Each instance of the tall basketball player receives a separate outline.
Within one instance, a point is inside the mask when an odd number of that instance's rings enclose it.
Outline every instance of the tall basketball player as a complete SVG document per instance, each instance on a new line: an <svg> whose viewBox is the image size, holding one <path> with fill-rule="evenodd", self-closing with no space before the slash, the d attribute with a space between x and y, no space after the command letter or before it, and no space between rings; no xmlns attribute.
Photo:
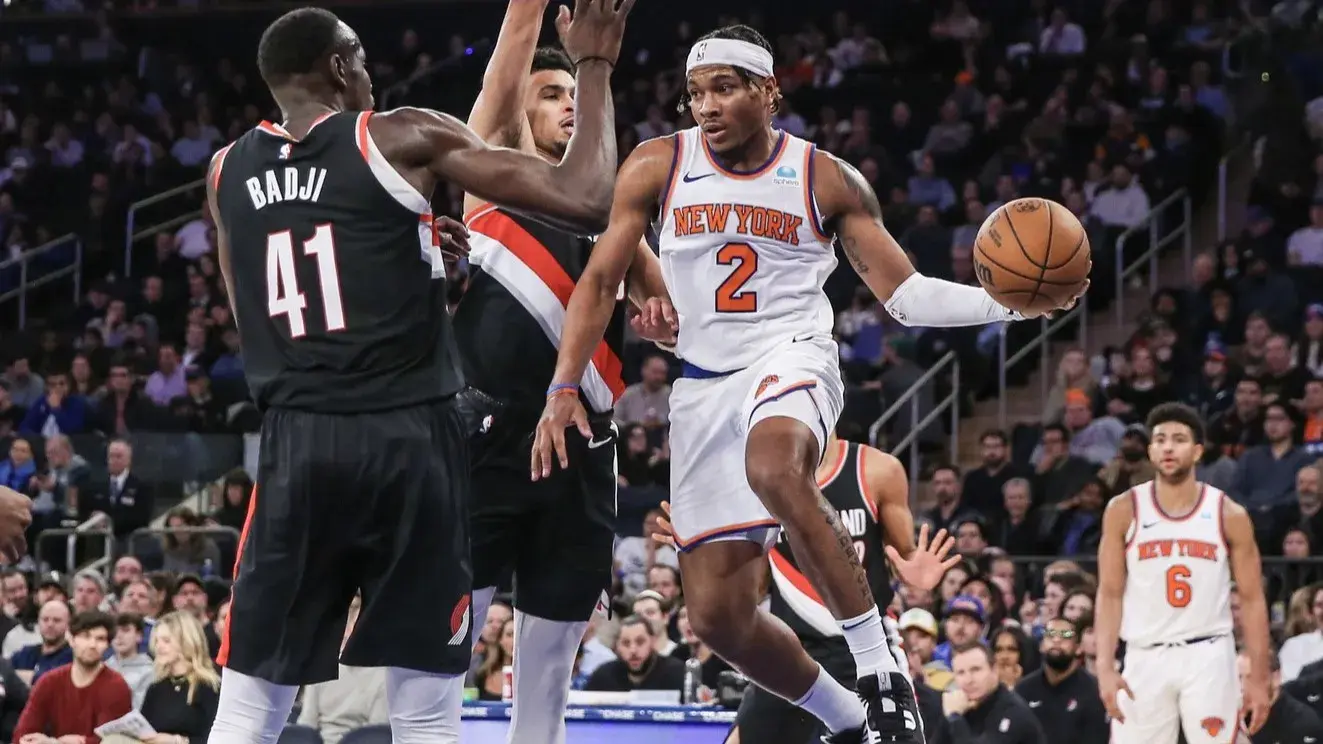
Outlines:
<svg viewBox="0 0 1323 744"><path fill-rule="evenodd" d="M598 243L570 303L561 351L534 447L533 477L550 476L554 456L566 467L566 428L573 423L585 439L592 435L579 396L586 368L612 315L617 292L649 223L658 219L662 271L679 320L678 354L686 366L671 395L672 508L691 624L714 651L767 690L808 710L826 724L834 742L922 742L913 689L892 652L864 569L836 510L824 500L813 478L844 400L836 345L831 337L833 312L821 287L836 265L832 232L856 271L897 320L920 326L977 325L1020 317L996 303L984 290L921 276L883 226L878 198L856 169L771 125L780 98L769 42L751 28L736 25L703 37L688 53L686 102L699 127L644 143L632 153L620 171L610 226ZM839 626L856 662L858 698L807 655L784 623L757 608L765 554L781 527L787 530L801 568Z"/></svg>
<svg viewBox="0 0 1323 744"><path fill-rule="evenodd" d="M1269 711L1270 641L1259 554L1248 512L1217 489L1195 481L1194 470L1203 453L1204 426L1196 411L1182 404L1170 403L1155 407L1146 421L1152 437L1148 453L1158 477L1112 499L1105 512L1099 556L1100 582L1096 605L1097 665L1100 693L1111 718L1113 744L1175 744L1182 731L1188 744L1224 744L1233 740L1246 715L1249 734L1259 731ZM1240 591L1244 642L1253 667L1242 695L1239 684L1230 597L1233 578ZM1116 666L1118 639L1126 642L1123 673Z"/></svg>
<svg viewBox="0 0 1323 744"><path fill-rule="evenodd" d="M611 581L617 480L611 409L622 389L620 353L623 342L623 303L618 303L611 325L597 351L585 396L592 409L593 439L577 442L574 464L549 479L533 483L527 473L531 437L554 371L565 305L593 247L592 239L489 204L471 193L465 200L466 222L471 232L473 275L453 319L465 379L472 387L460 396L490 422L471 442L473 602L475 616L484 617L499 582L513 572L516 644L513 711L508 740L522 744L564 744L564 715L576 654L590 617ZM552 163L562 162L574 131L575 101L574 65L563 50L536 47L548 0L511 0L478 98L467 123L490 145L518 149ZM638 300L665 291L657 257L642 243L630 272L630 293ZM640 279L651 277L651 290Z"/></svg>
<svg viewBox="0 0 1323 744"><path fill-rule="evenodd" d="M827 442L827 455L817 469L816 480L827 502L837 511L866 570L872 591L880 606L890 606L893 593L889 558L900 579L917 588L933 589L947 569L961 561L959 556L947 557L955 542L943 529L929 542L927 524L922 528L916 545L908 492L908 480L903 467L895 457L868 446L839 440L834 434ZM852 687L856 678L853 659L841 631L816 592L806 580L784 532L769 553L771 613L789 626L810 656L842 684ZM754 685L746 692L725 744L807 744L818 741L822 724L804 710ZM891 648L901 669L908 671L894 621L887 617L883 621L892 640ZM659 520L660 533L653 538L674 547L676 541L668 520Z"/></svg>
<svg viewBox="0 0 1323 744"><path fill-rule="evenodd" d="M561 21L566 43L578 61L579 135L558 166L519 152L490 147L453 117L414 108L375 114L359 37L331 13L313 7L289 12L267 28L258 47L258 67L286 118L282 126L265 122L215 155L209 172L208 196L217 219L219 261L244 343L245 368L254 398L264 413L258 483L243 533L229 620L219 660L227 667L211 744L272 744L281 732L299 685L334 679L338 660L354 666L386 667L393 740L398 744L457 742L459 701L453 680L467 669L470 650L467 434L453 398L462 386L444 302L445 286L429 201L435 184L444 179L497 202L532 209L589 227L600 221L616 162L608 77L619 48L628 1L617 11L609 0L579 0L574 18ZM340 643L351 598L362 590L362 615L341 653ZM419 618L450 620L441 629Z"/></svg>

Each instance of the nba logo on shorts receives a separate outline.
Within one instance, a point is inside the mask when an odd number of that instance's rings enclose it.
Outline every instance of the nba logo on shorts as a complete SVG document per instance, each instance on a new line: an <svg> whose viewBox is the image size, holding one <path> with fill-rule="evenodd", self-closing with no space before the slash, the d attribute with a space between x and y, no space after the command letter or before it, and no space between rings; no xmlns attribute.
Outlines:
<svg viewBox="0 0 1323 744"><path fill-rule="evenodd" d="M1223 719L1216 717L1209 717L1202 720L1200 726L1207 732L1209 736L1216 737L1224 729L1224 723Z"/></svg>
<svg viewBox="0 0 1323 744"><path fill-rule="evenodd" d="M754 398L758 398L761 397L768 387L780 381L777 375L768 375L760 382L756 390Z"/></svg>
<svg viewBox="0 0 1323 744"><path fill-rule="evenodd" d="M773 183L779 185L790 185L799 186L798 174L795 168L788 166L782 166L777 168L774 174Z"/></svg>
<svg viewBox="0 0 1323 744"><path fill-rule="evenodd" d="M460 598L452 612L450 620L450 629L453 634L447 645L456 646L464 643L467 637L470 624L470 612L471 596L467 594Z"/></svg>

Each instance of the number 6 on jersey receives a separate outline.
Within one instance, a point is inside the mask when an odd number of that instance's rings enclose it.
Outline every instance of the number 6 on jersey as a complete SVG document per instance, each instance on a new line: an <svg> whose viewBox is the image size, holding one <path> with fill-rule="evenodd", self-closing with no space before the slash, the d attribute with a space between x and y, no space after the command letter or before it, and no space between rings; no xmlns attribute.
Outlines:
<svg viewBox="0 0 1323 744"><path fill-rule="evenodd" d="M266 249L266 273L268 293L268 313L273 318L285 314L288 319L291 339L306 336L304 312L307 306L306 296L299 289L295 263L294 239L290 230L268 234ZM331 225L326 223L317 226L312 237L303 242L303 255L315 258L317 266L317 274L327 332L345 330L345 318L335 257L335 245Z"/></svg>

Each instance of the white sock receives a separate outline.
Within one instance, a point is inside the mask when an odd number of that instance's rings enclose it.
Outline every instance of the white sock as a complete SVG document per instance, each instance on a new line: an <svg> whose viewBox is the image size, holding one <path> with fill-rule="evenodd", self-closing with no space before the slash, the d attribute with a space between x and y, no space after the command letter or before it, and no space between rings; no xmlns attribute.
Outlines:
<svg viewBox="0 0 1323 744"><path fill-rule="evenodd" d="M471 593L472 623L471 642L474 650L480 641L485 624L487 615L496 593L496 587L485 587L487 588L474 589Z"/></svg>
<svg viewBox="0 0 1323 744"><path fill-rule="evenodd" d="M433 674L396 667L387 667L387 699L393 744L458 744L462 703L462 675L449 675Z"/></svg>
<svg viewBox="0 0 1323 744"><path fill-rule="evenodd" d="M588 621L568 623L541 618L515 610L514 701L508 740L511 744L566 744L565 713L575 658L588 625Z"/></svg>
<svg viewBox="0 0 1323 744"><path fill-rule="evenodd" d="M819 674L817 680L805 695L799 699L791 702L818 718L833 733L859 728L864 725L866 712L858 696L835 680L819 664Z"/></svg>
<svg viewBox="0 0 1323 744"><path fill-rule="evenodd" d="M859 617L838 621L856 664L857 676L861 678L873 674L882 675L900 671L887 639L887 635L878 608L874 607Z"/></svg>
<svg viewBox="0 0 1323 744"><path fill-rule="evenodd" d="M216 715L207 741L213 744L276 744L287 722L298 692L298 686L278 685L228 669L222 669L222 683Z"/></svg>

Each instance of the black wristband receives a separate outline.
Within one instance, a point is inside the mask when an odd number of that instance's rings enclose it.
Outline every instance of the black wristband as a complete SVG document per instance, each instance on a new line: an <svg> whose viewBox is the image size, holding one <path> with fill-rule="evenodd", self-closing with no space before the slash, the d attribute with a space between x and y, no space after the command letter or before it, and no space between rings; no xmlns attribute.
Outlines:
<svg viewBox="0 0 1323 744"><path fill-rule="evenodd" d="M577 71L578 66L585 62L595 60L604 62L613 70L615 65L615 61L603 56L595 55L589 55L583 57L576 61L573 61Z"/></svg>

